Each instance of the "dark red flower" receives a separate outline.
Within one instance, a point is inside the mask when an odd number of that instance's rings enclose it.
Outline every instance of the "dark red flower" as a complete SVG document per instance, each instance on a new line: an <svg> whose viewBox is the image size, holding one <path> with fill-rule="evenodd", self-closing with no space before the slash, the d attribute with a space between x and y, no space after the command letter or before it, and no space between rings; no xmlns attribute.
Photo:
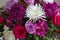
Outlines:
<svg viewBox="0 0 60 40"><path fill-rule="evenodd" d="M58 30L58 34L60 34L60 30Z"/></svg>
<svg viewBox="0 0 60 40"><path fill-rule="evenodd" d="M0 13L0 24L4 22L4 18Z"/></svg>
<svg viewBox="0 0 60 40"><path fill-rule="evenodd" d="M27 31L26 30L23 26L17 24L17 25L14 26L14 31L13 32L16 38L25 38L26 36Z"/></svg>

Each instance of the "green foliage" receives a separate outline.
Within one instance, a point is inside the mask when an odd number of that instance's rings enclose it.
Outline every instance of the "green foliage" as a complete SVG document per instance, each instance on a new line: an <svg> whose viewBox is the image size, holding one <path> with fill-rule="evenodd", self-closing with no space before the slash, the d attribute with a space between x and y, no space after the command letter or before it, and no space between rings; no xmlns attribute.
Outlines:
<svg viewBox="0 0 60 40"><path fill-rule="evenodd" d="M4 31L3 27L4 29L4 25L2 24L0 24L0 32L3 32Z"/></svg>
<svg viewBox="0 0 60 40"><path fill-rule="evenodd" d="M32 40L30 39L34 40L32 38L32 35L29 35L27 32L26 39L24 40Z"/></svg>
<svg viewBox="0 0 60 40"><path fill-rule="evenodd" d="M34 36L34 39L36 40L40 40L40 37L38 36Z"/></svg>
<svg viewBox="0 0 60 40"><path fill-rule="evenodd" d="M24 18L21 23L21 25L25 25L25 24L28 19L29 18Z"/></svg>
<svg viewBox="0 0 60 40"><path fill-rule="evenodd" d="M7 12L3 11L5 12L1 12L1 13L5 19L7 15Z"/></svg>

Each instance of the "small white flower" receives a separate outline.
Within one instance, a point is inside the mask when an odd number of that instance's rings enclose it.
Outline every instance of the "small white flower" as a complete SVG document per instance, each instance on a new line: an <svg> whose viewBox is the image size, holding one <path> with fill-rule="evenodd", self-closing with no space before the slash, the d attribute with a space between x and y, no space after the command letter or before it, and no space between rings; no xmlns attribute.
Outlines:
<svg viewBox="0 0 60 40"><path fill-rule="evenodd" d="M40 4L39 5L35 4L37 5L29 5L27 8L26 12L26 16L31 19L36 20L42 18L42 17L45 18L45 13L42 8Z"/></svg>
<svg viewBox="0 0 60 40"><path fill-rule="evenodd" d="M0 37L0 40L3 40L3 37Z"/></svg>
<svg viewBox="0 0 60 40"><path fill-rule="evenodd" d="M53 3L55 1L53 0L42 0L48 4L49 3Z"/></svg>
<svg viewBox="0 0 60 40"><path fill-rule="evenodd" d="M3 34L4 39L7 40L15 40L15 35L14 37L13 31L4 31Z"/></svg>
<svg viewBox="0 0 60 40"><path fill-rule="evenodd" d="M5 40L15 40L15 35L14 37L13 31L9 31L9 28L5 25L4 24L4 29L3 36Z"/></svg>
<svg viewBox="0 0 60 40"><path fill-rule="evenodd" d="M6 31L10 29L5 25L4 24L4 30Z"/></svg>

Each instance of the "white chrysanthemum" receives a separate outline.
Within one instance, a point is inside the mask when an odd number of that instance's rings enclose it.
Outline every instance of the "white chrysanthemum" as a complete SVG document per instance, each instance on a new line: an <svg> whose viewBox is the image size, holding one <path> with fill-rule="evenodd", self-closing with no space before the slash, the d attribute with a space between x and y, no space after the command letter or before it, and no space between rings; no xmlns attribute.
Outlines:
<svg viewBox="0 0 60 40"><path fill-rule="evenodd" d="M53 0L43 0L44 2L49 3L53 3L55 1Z"/></svg>
<svg viewBox="0 0 60 40"><path fill-rule="evenodd" d="M6 40L15 40L15 35L14 37L13 31L9 31L9 29L5 24L4 27L3 38Z"/></svg>
<svg viewBox="0 0 60 40"><path fill-rule="evenodd" d="M42 18L42 17L45 18L45 13L42 8L40 4L39 5L35 4L37 5L29 5L27 8L26 12L26 16L31 19L36 20Z"/></svg>

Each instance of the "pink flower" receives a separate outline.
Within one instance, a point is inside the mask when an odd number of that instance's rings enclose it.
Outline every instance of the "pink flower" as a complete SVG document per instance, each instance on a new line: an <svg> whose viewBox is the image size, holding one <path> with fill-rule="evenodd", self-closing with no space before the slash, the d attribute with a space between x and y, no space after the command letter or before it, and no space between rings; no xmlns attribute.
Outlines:
<svg viewBox="0 0 60 40"><path fill-rule="evenodd" d="M18 24L14 26L14 28L13 32L16 38L25 38L26 36L27 31L25 30L27 29L23 28L25 27Z"/></svg>
<svg viewBox="0 0 60 40"><path fill-rule="evenodd" d="M27 3L26 4L30 5L34 5L34 0L23 0Z"/></svg>
<svg viewBox="0 0 60 40"><path fill-rule="evenodd" d="M48 28L47 22L44 20L40 19L36 24L37 25L37 29L35 33L33 34L38 35L41 37L45 37L45 36L47 32L46 32Z"/></svg>
<svg viewBox="0 0 60 40"><path fill-rule="evenodd" d="M60 26L60 8L58 8L53 18L52 19L53 24L58 25L56 26Z"/></svg>
<svg viewBox="0 0 60 40"><path fill-rule="evenodd" d="M2 15L0 13L0 24L4 22L4 19Z"/></svg>

